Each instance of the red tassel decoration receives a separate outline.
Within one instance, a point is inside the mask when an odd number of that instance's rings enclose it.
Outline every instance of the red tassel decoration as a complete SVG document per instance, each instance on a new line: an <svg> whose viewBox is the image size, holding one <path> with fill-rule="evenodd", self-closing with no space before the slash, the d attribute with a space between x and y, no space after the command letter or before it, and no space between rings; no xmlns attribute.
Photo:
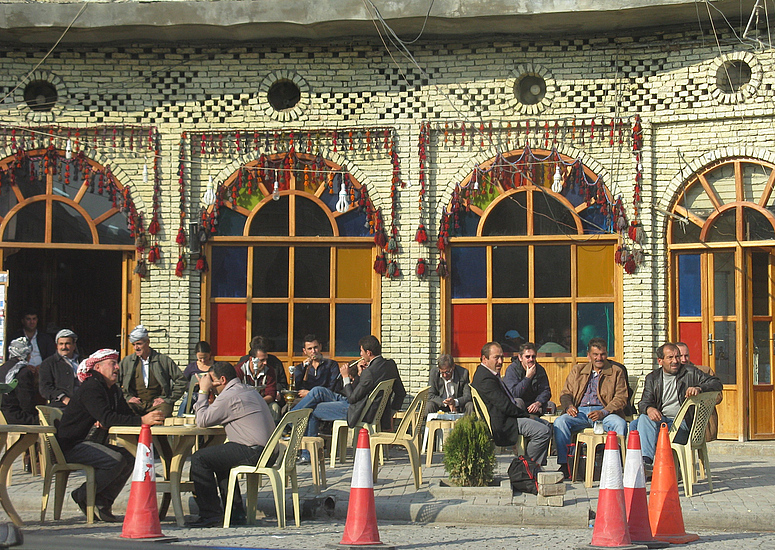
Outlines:
<svg viewBox="0 0 775 550"><path fill-rule="evenodd" d="M177 235L176 239L176 243L180 246L185 246L186 242L186 237L185 232L183 227L181 226Z"/></svg>
<svg viewBox="0 0 775 550"><path fill-rule="evenodd" d="M417 260L416 271L417 276L421 279L424 279L427 274L427 265L426 261L422 258Z"/></svg>
<svg viewBox="0 0 775 550"><path fill-rule="evenodd" d="M417 230L415 238L416 242L422 244L427 242L428 238L426 230L424 224L420 223Z"/></svg>
<svg viewBox="0 0 775 550"><path fill-rule="evenodd" d="M375 233L374 237L374 241L380 249L384 249L388 242L387 236L384 230L381 229Z"/></svg>
<svg viewBox="0 0 775 550"><path fill-rule="evenodd" d="M176 265L175 274L178 278L183 276L183 272L186 266L185 261L183 255L180 255L178 261Z"/></svg>
<svg viewBox="0 0 775 550"><path fill-rule="evenodd" d="M157 259L156 252L156 247L152 246L149 251L148 256L148 262L154 265L158 258Z"/></svg>
<svg viewBox="0 0 775 550"><path fill-rule="evenodd" d="M375 260L373 268L375 272L381 275L385 275L387 266L386 267L386 262L384 254L378 254Z"/></svg>
<svg viewBox="0 0 775 550"><path fill-rule="evenodd" d="M197 261L195 266L196 270L202 273L207 271L208 267L206 259L204 255L200 255Z"/></svg>
<svg viewBox="0 0 775 550"><path fill-rule="evenodd" d="M640 223L636 221L632 221L628 230L628 235L630 239L639 244L642 244L645 236L643 229Z"/></svg>
<svg viewBox="0 0 775 550"><path fill-rule="evenodd" d="M623 264L622 259L624 251L622 245L619 245L615 253L615 261L618 265L622 265Z"/></svg>
<svg viewBox="0 0 775 550"><path fill-rule="evenodd" d="M151 235L155 235L159 232L160 228L160 225L157 219L153 219L149 225L148 230L148 231Z"/></svg>
<svg viewBox="0 0 775 550"><path fill-rule="evenodd" d="M397 240L395 236L391 236L387 244L387 251L391 253L397 253L398 251L398 247Z"/></svg>
<svg viewBox="0 0 775 550"><path fill-rule="evenodd" d="M636 271L637 266L633 255L630 255L624 266L625 273L632 274Z"/></svg>

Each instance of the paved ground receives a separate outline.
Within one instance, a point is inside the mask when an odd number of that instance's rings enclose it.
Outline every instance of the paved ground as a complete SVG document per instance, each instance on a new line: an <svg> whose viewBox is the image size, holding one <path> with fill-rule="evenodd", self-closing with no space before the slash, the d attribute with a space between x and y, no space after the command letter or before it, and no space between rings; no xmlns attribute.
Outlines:
<svg viewBox="0 0 775 550"><path fill-rule="evenodd" d="M465 491L440 487L446 476L438 454L431 468L423 468L424 481L419 491L415 491L406 454L402 449L391 450L392 458L382 469L374 492L382 541L405 548L426 547L468 548L474 543L478 549L517 547L571 548L590 542L589 512L596 509L597 485L587 490L582 483L569 484L564 506L560 508L536 507L534 495L511 495L509 489L493 488ZM711 450L714 490L711 494L705 481L695 486L695 497L680 497L686 530L702 534L702 542L691 545L700 548L775 548L775 462L775 444L746 443L742 447L734 444L715 444ZM309 466L299 467L305 517L300 528L295 528L291 516L286 531L277 530L271 491L267 485L259 494L259 508L267 514L256 526L200 530L177 528L170 520L162 523L163 533L180 538L176 544L186 547L257 548L319 548L339 542L343 533L352 463L327 471L329 486L320 496L312 491ZM125 541L112 542L120 533L121 527L98 523L90 527L67 495L61 522L53 522L51 501L47 523L38 522L42 480L16 470L9 494L26 523L27 548L131 548ZM504 479L511 456L499 455L497 475ZM125 508L128 495L129 484L115 505L116 511ZM73 489L80 479L73 475L68 488Z"/></svg>

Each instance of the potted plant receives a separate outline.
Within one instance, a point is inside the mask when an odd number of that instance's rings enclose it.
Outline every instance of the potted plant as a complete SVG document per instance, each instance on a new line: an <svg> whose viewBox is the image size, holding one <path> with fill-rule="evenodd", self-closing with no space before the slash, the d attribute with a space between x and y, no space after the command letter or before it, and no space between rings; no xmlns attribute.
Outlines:
<svg viewBox="0 0 775 550"><path fill-rule="evenodd" d="M494 445L490 437L489 430L484 422L472 416L466 416L457 421L444 444L444 466L452 484L467 487L476 487L487 486L493 479L495 460Z"/></svg>

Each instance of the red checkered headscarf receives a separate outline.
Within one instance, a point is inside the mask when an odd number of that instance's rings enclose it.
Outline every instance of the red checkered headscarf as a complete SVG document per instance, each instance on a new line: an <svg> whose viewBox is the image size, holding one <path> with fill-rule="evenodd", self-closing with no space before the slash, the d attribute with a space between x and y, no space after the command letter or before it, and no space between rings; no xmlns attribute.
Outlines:
<svg viewBox="0 0 775 550"><path fill-rule="evenodd" d="M79 364L77 375L80 382L84 382L87 378L91 376L94 366L103 360L110 359L119 360L119 352L115 350L105 348L107 349L101 349L95 352Z"/></svg>

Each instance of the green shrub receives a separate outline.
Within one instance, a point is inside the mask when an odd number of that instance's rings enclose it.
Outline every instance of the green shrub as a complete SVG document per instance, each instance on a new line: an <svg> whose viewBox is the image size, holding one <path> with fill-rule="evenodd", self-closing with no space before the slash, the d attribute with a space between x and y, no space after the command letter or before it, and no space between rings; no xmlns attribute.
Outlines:
<svg viewBox="0 0 775 550"><path fill-rule="evenodd" d="M466 416L456 422L455 426L444 443L444 466L451 482L456 485L463 486L486 486L492 481L495 463L494 446L485 423L471 416Z"/></svg>

